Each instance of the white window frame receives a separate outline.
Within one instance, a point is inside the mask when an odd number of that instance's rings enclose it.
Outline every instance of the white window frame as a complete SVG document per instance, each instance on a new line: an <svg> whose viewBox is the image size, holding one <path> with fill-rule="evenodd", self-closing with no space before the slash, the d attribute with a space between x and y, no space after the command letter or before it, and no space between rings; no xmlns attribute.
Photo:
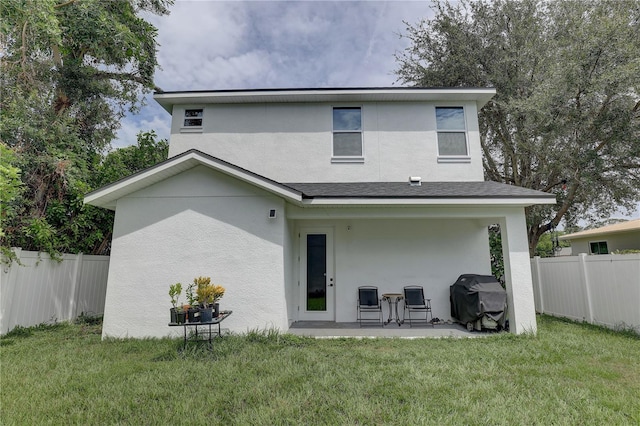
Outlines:
<svg viewBox="0 0 640 426"><path fill-rule="evenodd" d="M331 163L364 163L365 148L364 139L364 117L362 105L336 105L331 107L332 132L331 133L331 150L332 154L331 159ZM360 133L361 149L362 154L359 156L351 156L335 155L334 150L334 135L337 133ZM333 121L334 109L360 109L360 130L335 130Z"/></svg>
<svg viewBox="0 0 640 426"><path fill-rule="evenodd" d="M467 116L465 107L460 105L436 105L434 111L436 127L436 142L438 155L437 159L438 163L468 163L471 161L468 132ZM441 133L463 133L465 138L466 155L440 155L439 134ZM456 129L438 129L437 118L437 110L440 108L452 108L461 109L463 113L464 128Z"/></svg>
<svg viewBox="0 0 640 426"><path fill-rule="evenodd" d="M593 241L589 241L589 253L592 255L600 255L603 253L593 253L592 250L591 245L593 244L597 244L599 245L603 243L606 245L607 253L605 254L609 254L611 253L608 245L608 241L606 240L595 240Z"/></svg>
<svg viewBox="0 0 640 426"><path fill-rule="evenodd" d="M202 133L203 129L204 120L205 112L205 108L200 106L192 106L188 107L185 107L182 113L181 122L180 133ZM189 116L188 118L187 113L189 111L201 111L201 116L194 118L202 120L200 125L186 125L185 121L188 119L192 119L195 117Z"/></svg>

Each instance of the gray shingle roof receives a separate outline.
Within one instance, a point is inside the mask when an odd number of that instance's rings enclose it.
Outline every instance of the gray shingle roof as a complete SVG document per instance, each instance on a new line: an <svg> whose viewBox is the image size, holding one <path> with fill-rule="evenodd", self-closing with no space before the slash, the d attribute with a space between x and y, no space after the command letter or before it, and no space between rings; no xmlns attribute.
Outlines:
<svg viewBox="0 0 640 426"><path fill-rule="evenodd" d="M479 182L422 182L422 186L410 186L408 182L372 182L350 183L285 183L285 185L302 193L304 198L443 198L447 199L458 198L535 198L555 200L555 195L526 188L489 181Z"/></svg>

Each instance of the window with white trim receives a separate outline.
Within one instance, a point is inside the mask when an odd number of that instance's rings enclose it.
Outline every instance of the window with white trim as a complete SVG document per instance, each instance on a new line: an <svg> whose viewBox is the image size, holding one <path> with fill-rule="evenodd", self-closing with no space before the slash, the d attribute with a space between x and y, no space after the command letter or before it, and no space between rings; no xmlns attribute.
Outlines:
<svg viewBox="0 0 640 426"><path fill-rule="evenodd" d="M595 242L590 242L590 250L591 254L609 254L607 243L606 241L597 241Z"/></svg>
<svg viewBox="0 0 640 426"><path fill-rule="evenodd" d="M202 127L203 121L203 108L197 109L185 109L183 127Z"/></svg>
<svg viewBox="0 0 640 426"><path fill-rule="evenodd" d="M436 107L436 117L438 148L438 155L441 157L454 157L467 158L469 154L468 149L464 111L463 107Z"/></svg>
<svg viewBox="0 0 640 426"><path fill-rule="evenodd" d="M362 123L361 107L335 107L333 110L333 157L350 158L361 158L363 154Z"/></svg>

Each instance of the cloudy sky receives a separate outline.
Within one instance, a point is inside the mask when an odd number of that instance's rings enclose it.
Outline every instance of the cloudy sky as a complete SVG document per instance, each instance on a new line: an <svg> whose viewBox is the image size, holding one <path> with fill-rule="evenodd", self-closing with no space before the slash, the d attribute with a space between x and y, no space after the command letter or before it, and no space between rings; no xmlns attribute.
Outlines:
<svg viewBox="0 0 640 426"><path fill-rule="evenodd" d="M398 36L406 30L403 21L414 23L431 13L428 1L215 1L211 0L191 1L177 0L169 16L146 18L158 28L159 56L160 69L156 72L155 83L165 91L310 87L375 87L396 85L394 53L401 51L408 46L408 41ZM161 138L169 138L170 116L148 95L147 104L138 115L126 117L113 147L135 144L135 135L140 131L154 130Z"/></svg>

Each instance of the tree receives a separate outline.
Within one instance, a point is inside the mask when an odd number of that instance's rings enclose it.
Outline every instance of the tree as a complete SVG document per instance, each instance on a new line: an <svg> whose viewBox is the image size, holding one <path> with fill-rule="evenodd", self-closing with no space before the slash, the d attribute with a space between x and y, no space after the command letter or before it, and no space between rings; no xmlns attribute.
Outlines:
<svg viewBox="0 0 640 426"><path fill-rule="evenodd" d="M640 51L640 3L636 0L602 1L598 0L548 2L533 0L462 1L451 4L438 0L434 7L435 17L413 25L407 23L406 34L412 45L396 56L400 67L396 71L400 82L422 86L495 86L497 94L479 113L484 168L487 179L556 194L557 205L526 208L530 254L534 254L540 236L558 225L563 218L571 226L580 218L609 217L619 206L631 211L640 197Z"/></svg>
<svg viewBox="0 0 640 426"><path fill-rule="evenodd" d="M154 88L153 73L156 66L156 29L137 15L143 11L161 15L168 13L167 6L172 0L7 0L0 3L0 21L2 53L0 57L0 140L16 154L15 167L20 168L23 187L22 197L14 202L20 204L6 216L6 235L2 237L2 247L17 246L51 253L87 251L101 236L86 232L96 226L92 222L97 214L83 204L83 194L93 189L90 177L95 173L127 110L134 112L141 106L141 94Z"/></svg>
<svg viewBox="0 0 640 426"><path fill-rule="evenodd" d="M11 217L15 210L16 206L15 200L17 200L21 194L22 190L22 183L20 177L20 169L14 165L16 161L15 153L3 143L0 141L0 239L4 238L7 218ZM0 254L0 261L8 261L13 260L14 256L13 252L6 247L2 246Z"/></svg>

